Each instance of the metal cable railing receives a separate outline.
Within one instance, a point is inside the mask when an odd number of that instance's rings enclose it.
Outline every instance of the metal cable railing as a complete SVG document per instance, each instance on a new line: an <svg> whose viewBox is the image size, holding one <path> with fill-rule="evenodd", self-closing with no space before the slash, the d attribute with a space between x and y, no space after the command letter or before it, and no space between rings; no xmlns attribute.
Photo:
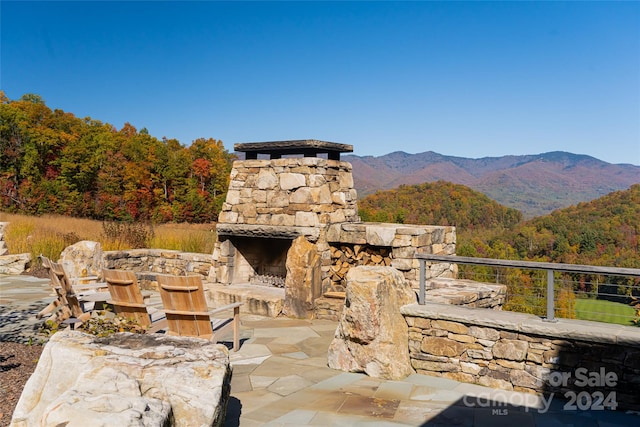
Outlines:
<svg viewBox="0 0 640 427"><path fill-rule="evenodd" d="M563 302L556 292L556 284L560 284L563 289L570 289L573 294L581 298L597 296L606 299L634 299L633 295L640 295L640 288L638 280L640 276L640 269L570 264L480 258L446 255L417 254L420 264L420 280L419 303L424 305L426 296L426 262L445 262L454 264L495 268L495 282L500 284L505 275L499 272L504 269L515 269L541 271L546 272L546 283L539 283L545 280L540 274L536 275L529 298L544 298L546 321L555 321L556 313L556 304ZM596 279L602 276L626 278L628 283L614 283ZM519 298L525 301L522 295L507 292L507 300L515 301ZM586 310L586 314L591 314L595 316L610 314L606 312ZM532 308L525 302L521 310L513 311L528 311ZM626 296L615 292L623 286ZM637 308L640 310L640 300ZM630 307L631 313L634 309Z"/></svg>

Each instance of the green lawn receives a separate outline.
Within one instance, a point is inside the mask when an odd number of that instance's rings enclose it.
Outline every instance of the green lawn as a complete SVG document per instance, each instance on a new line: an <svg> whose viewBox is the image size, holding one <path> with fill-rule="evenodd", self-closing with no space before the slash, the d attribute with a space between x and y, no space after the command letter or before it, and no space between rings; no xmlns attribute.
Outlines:
<svg viewBox="0 0 640 427"><path fill-rule="evenodd" d="M586 299L577 299L575 306L576 319L588 320L627 325L632 325L631 321L635 316L635 310L629 305L604 300Z"/></svg>

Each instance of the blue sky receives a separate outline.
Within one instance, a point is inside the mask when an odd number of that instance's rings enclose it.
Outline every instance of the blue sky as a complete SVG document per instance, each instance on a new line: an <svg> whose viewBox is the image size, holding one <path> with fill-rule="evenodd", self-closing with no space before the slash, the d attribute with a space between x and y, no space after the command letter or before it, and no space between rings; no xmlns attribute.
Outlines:
<svg viewBox="0 0 640 427"><path fill-rule="evenodd" d="M640 164L640 2L434 2L243 2L93 2L9 2L1 1L0 86L11 100L30 92L42 95L48 106L109 123L120 129L126 121L158 138L175 138L187 146L198 137L221 139L230 151L234 143L307 138L354 144L354 155L381 155L395 151L416 153L433 150L441 154L473 158L539 153L558 150L590 155L609 162Z"/></svg>

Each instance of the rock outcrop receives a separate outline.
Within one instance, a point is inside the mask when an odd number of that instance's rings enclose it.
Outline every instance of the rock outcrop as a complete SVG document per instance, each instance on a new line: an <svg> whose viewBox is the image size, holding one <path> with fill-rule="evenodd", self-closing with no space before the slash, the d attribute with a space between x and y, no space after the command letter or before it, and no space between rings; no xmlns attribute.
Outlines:
<svg viewBox="0 0 640 427"><path fill-rule="evenodd" d="M104 338L100 338L80 332L67 330L53 335L45 347L34 373L26 384L13 416L11 427L44 426L86 426L89 419L91 425L190 426L218 426L224 423L229 392L230 373L228 351L225 346L194 338L172 337L156 334L142 334L120 333Z"/></svg>
<svg viewBox="0 0 640 427"><path fill-rule="evenodd" d="M285 298L283 312L286 316L298 318L312 318L314 313L314 301L322 295L322 282L320 274L320 257L316 249L315 245L309 242L301 235L293 241L288 253L286 261L286 268L287 272L285 286Z"/></svg>
<svg viewBox="0 0 640 427"><path fill-rule="evenodd" d="M390 267L353 267L347 274L346 296L345 305L336 333L328 352L329 367L349 372L363 372L373 377L387 379L401 379L414 372L410 363L408 347L408 327L400 311L401 306L416 303L416 295L399 271Z"/></svg>

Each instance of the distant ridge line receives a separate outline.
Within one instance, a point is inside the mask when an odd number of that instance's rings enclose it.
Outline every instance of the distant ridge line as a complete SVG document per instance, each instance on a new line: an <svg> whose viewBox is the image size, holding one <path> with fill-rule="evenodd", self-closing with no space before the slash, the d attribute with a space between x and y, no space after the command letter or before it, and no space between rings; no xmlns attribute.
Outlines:
<svg viewBox="0 0 640 427"><path fill-rule="evenodd" d="M396 151L382 156L372 156L344 155L342 159L353 164L354 184L360 198L379 190L392 189L404 184L410 185L441 180L464 185L482 193L505 206L520 210L526 218L548 214L554 210L593 200L615 191L628 189L632 185L640 182L640 167L632 164L611 164L588 155L559 151L525 155L508 155L497 157L468 158L444 155L433 151L411 154L401 151Z"/></svg>

